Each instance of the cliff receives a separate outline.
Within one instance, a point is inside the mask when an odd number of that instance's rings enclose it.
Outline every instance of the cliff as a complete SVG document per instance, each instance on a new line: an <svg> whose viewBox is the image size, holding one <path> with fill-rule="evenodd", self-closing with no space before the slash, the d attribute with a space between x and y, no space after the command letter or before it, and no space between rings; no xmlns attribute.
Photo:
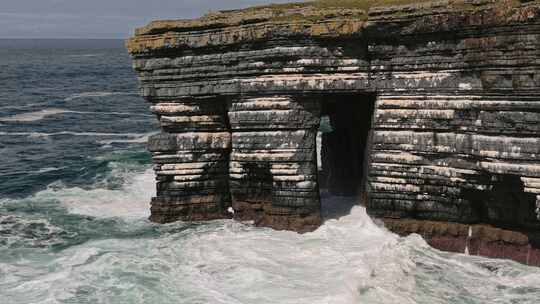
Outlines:
<svg viewBox="0 0 540 304"><path fill-rule="evenodd" d="M384 220L388 228L401 234L420 233L435 247L447 250L510 258L532 265L540 265L540 36L540 1L495 0L398 1L356 1L350 0L278 5L212 13L195 20L157 21L137 30L127 45L140 80L142 95L148 100L161 123L162 133L150 139L149 148L154 154L158 193L152 202L152 220L159 222L182 220L204 220L227 217L231 206L237 219L253 220L260 225L303 232L315 229L321 223L319 189L321 183L333 193L359 194L371 215ZM317 164L317 139L321 117L329 118L333 131L322 135L322 167Z"/></svg>

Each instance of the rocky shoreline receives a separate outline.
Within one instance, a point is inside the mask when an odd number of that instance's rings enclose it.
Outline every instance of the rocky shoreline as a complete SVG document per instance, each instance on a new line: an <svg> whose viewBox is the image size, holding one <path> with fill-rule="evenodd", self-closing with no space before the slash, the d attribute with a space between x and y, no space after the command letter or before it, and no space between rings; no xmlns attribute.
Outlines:
<svg viewBox="0 0 540 304"><path fill-rule="evenodd" d="M421 235L431 246L440 250L459 253L503 259L510 259L531 266L540 266L540 250L538 245L540 241L540 232L523 232L498 228L488 225L477 224L473 225L445 222L424 221L409 219L394 219L384 218L383 222L386 228L402 236L405 236L413 233Z"/></svg>
<svg viewBox="0 0 540 304"><path fill-rule="evenodd" d="M149 144L156 166L158 192L152 203L152 220L161 223L179 220L207 220L230 217L230 207L238 219L254 220L259 225L302 232L315 230L321 223L319 185L323 178L338 192L362 192L369 214L385 221L390 229L401 234L420 233L436 248L464 253L466 246L471 254L510 258L538 266L540 202L540 1L511 0L375 1L322 1L309 3L280 5L212 13L195 20L157 21L137 30L127 44L141 87L141 95L147 99L161 124L162 133L151 138ZM322 137L323 165L318 167L316 140L322 118L328 119L333 130Z"/></svg>

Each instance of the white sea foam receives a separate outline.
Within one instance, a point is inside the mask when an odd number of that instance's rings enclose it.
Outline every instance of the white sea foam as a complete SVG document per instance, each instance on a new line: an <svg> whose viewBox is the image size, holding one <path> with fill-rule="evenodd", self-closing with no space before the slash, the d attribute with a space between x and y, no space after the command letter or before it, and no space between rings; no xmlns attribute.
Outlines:
<svg viewBox="0 0 540 304"><path fill-rule="evenodd" d="M1 105L0 110L14 109L18 110L19 109L29 108L36 107L42 107L48 105L44 102L40 102L42 103L36 103L21 105L22 104L12 105L2 106Z"/></svg>
<svg viewBox="0 0 540 304"><path fill-rule="evenodd" d="M37 171L38 175L40 173L46 173L56 171L62 170L63 169L67 167L45 167L47 168L43 168Z"/></svg>
<svg viewBox="0 0 540 304"><path fill-rule="evenodd" d="M155 238L97 240L67 249L55 255L53 260L42 266L10 268L11 277L26 274L25 279L5 285L0 277L0 286L9 286L0 292L11 303L53 303L58 302L81 303L85 301L100 303L148 303L149 299L155 303L336 303L514 303L536 303L540 294L540 270L507 262L442 253L432 249L417 235L401 238L375 225L362 207L355 207L349 215L337 220L329 220L317 231L303 235L247 226L231 221L218 221L185 229L174 229ZM486 261L498 266L495 274L482 266ZM170 228L183 226L175 223Z"/></svg>
<svg viewBox="0 0 540 304"><path fill-rule="evenodd" d="M110 162L109 166L111 170L107 175L97 179L86 187L69 187L60 182L53 183L44 190L36 193L30 197L23 199L24 203L29 203L39 205L54 202L58 203L72 213L102 218L120 217L126 219L143 219L149 217L149 204L151 197L155 196L155 177L152 169L142 165L120 162ZM7 205L17 206L17 199L4 199L0 201L0 206ZM123 183L111 189L104 186L108 184L109 178ZM55 171L63 168L50 167L39 170L40 173Z"/></svg>
<svg viewBox="0 0 540 304"><path fill-rule="evenodd" d="M71 113L82 114L89 114L108 115L114 115L133 116L153 117L155 117L155 115L149 114L134 113L124 112L110 112L90 111L70 111Z"/></svg>
<svg viewBox="0 0 540 304"><path fill-rule="evenodd" d="M73 112L69 110L53 108L45 109L39 111L23 113L7 117L0 117L0 121L9 122L29 122L38 121L43 119L48 116Z"/></svg>
<svg viewBox="0 0 540 304"><path fill-rule="evenodd" d="M110 115L138 116L148 117L152 117L155 115L135 113L123 112L109 112L87 111L74 111L65 109L53 108L48 109L44 109L39 111L23 113L7 117L0 117L0 121L7 122L32 122L41 120L49 116L60 114L71 113L75 114Z"/></svg>
<svg viewBox="0 0 540 304"><path fill-rule="evenodd" d="M137 173L119 190L92 189L88 190L76 188L44 191L37 196L41 199L55 198L73 212L95 216L99 218L115 216L125 219L124 229L136 231L145 225L163 230L160 235L127 238L107 236L48 255L24 259L14 264L3 264L0 259L0 294L7 303L230 303L305 303L309 304L390 303L536 303L540 297L540 269L528 267L511 262L440 252L431 248L417 235L401 238L376 225L361 206L354 207L348 215L328 221L313 233L301 234L254 227L229 220L218 221L197 225L179 223L155 226L145 221L149 199L153 192L153 173L149 170L142 173ZM134 172L113 171L113 175L130 174ZM341 199L331 200L327 205L339 204Z"/></svg>
<svg viewBox="0 0 540 304"><path fill-rule="evenodd" d="M143 174L137 174L120 168L113 170L112 174L117 176L126 175L121 178L126 180L126 183L119 189L114 190L101 188L85 189L78 187L67 188L63 187L52 187L48 189L37 193L32 199L36 202L50 200L54 200L58 201L72 213L86 215L103 218L110 217L137 218L135 219L145 218L149 216L149 204L151 197L155 195L154 175L152 170L148 169Z"/></svg>
<svg viewBox="0 0 540 304"><path fill-rule="evenodd" d="M146 138L151 135L156 133L155 132L149 133L115 133L93 132L80 132L64 131L59 132L48 133L38 132L0 132L0 136L26 136L34 138L45 138L51 136L67 135L76 136L106 137L131 137L137 139L142 138Z"/></svg>
<svg viewBox="0 0 540 304"><path fill-rule="evenodd" d="M61 239L59 235L64 232L59 228L53 225L47 219L39 219L27 218L11 215L4 215L0 214L0 249L12 247L46 247L61 243Z"/></svg>
<svg viewBox="0 0 540 304"><path fill-rule="evenodd" d="M118 95L133 96L137 96L137 93L133 92L113 92L101 91L98 91L94 92L85 92L81 93L73 94L63 100L68 101L72 101L78 99L85 98L106 97Z"/></svg>
<svg viewBox="0 0 540 304"><path fill-rule="evenodd" d="M77 54L67 55L67 57L96 57L104 55L100 53L96 54Z"/></svg>
<svg viewBox="0 0 540 304"><path fill-rule="evenodd" d="M134 138L126 139L117 139L101 140L97 142L104 145L110 145L114 143L147 143L150 136L152 136L157 134L160 132L151 132Z"/></svg>

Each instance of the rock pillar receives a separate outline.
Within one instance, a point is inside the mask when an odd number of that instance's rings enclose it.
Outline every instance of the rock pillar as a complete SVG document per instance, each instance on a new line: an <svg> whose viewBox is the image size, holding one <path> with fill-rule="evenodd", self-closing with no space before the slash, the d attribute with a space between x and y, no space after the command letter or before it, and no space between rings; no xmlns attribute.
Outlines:
<svg viewBox="0 0 540 304"><path fill-rule="evenodd" d="M149 138L149 148L152 153L157 177L157 196L152 199L151 214L151 220L155 222L164 223L180 220L189 221L217 219L227 217L227 209L230 205L230 199L228 183L228 166L231 138L225 108L225 104L222 100L212 99L186 100L157 103L151 107L152 111L157 114L162 128L162 133Z"/></svg>
<svg viewBox="0 0 540 304"><path fill-rule="evenodd" d="M230 186L235 217L241 220L254 220L257 225L303 232L314 230L321 224L319 191L317 182L316 137L320 119L320 102L314 98L308 99L297 96L267 96L265 97L240 97L230 103L229 116L232 133L232 149L230 167Z"/></svg>

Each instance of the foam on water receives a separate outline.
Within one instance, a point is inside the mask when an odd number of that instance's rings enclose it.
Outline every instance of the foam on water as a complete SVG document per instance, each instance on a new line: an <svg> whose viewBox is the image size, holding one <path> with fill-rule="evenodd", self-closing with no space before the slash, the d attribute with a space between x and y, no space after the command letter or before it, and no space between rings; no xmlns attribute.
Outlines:
<svg viewBox="0 0 540 304"><path fill-rule="evenodd" d="M149 216L149 204L151 197L155 195L154 175L152 169L147 169L141 174L136 174L122 166L118 166L112 170L110 174L115 176L115 178L123 181L122 185L116 189L112 189L96 187L103 183L99 180L94 187L87 188L75 187L65 187L60 184L56 183L52 185L46 190L41 191L26 199L37 204L46 201L57 201L69 211L73 213L101 218L114 217L133 218L137 219L144 218Z"/></svg>
<svg viewBox="0 0 540 304"><path fill-rule="evenodd" d="M55 49L4 52L0 59L4 74L0 102L4 120L0 133L2 160L0 171L4 173L0 193L11 199L0 198L0 303L18 304L39 303L307 303L536 303L540 302L540 270L511 262L440 252L431 248L418 236L401 238L376 225L361 207L340 207L324 214L330 219L317 231L303 235L254 227L228 220L205 223L178 223L158 226L147 221L149 203L155 184L148 157L128 149L139 147L149 133L159 128L154 123L142 98L136 97L136 78L130 66L131 62L120 41L116 50L105 48L88 52L87 47L96 45L96 40L86 44L81 51L57 49L59 42L54 41ZM123 142L127 152L108 154L103 144ZM132 118L96 115L124 115L124 111L147 117ZM325 197L330 205L341 205L342 198ZM67 57L77 53L81 55L103 54L98 56ZM50 115L56 115L54 122L49 124Z"/></svg>
<svg viewBox="0 0 540 304"><path fill-rule="evenodd" d="M0 110L6 111L12 109L18 110L28 108L36 107L40 107L47 106L47 102L42 102L38 103L34 103L22 105L18 104L16 105L8 105L0 106Z"/></svg>
<svg viewBox="0 0 540 304"><path fill-rule="evenodd" d="M75 54L67 55L67 57L94 57L103 56L103 54L102 54L96 53L98 54Z"/></svg>
<svg viewBox="0 0 540 304"><path fill-rule="evenodd" d="M62 229L53 225L45 219L34 219L11 215L0 215L0 248L31 247L47 247L62 243L61 236L64 232Z"/></svg>
<svg viewBox="0 0 540 304"><path fill-rule="evenodd" d="M9 122L29 122L38 121L43 119L48 116L73 112L68 110L62 109L52 108L48 108L50 109L45 109L38 111L19 114L8 117L0 117L0 121Z"/></svg>
<svg viewBox="0 0 540 304"><path fill-rule="evenodd" d="M67 167L45 167L40 169L36 172L34 172L38 174L52 172L61 170ZM30 173L34 173L32 172L27 172Z"/></svg>
<svg viewBox="0 0 540 304"><path fill-rule="evenodd" d="M101 219L116 217L122 220L117 224L127 231L135 231L130 237L120 237L110 234L61 250L27 256L15 263L0 263L0 295L9 303L280 303L527 303L536 303L540 297L540 270L514 263L440 252L431 248L417 235L401 238L374 223L362 206L354 207L349 215L330 220L313 233L301 234L254 227L228 220L197 224L177 223L166 225L155 225L147 222L149 200L153 193L153 173L149 170L143 172L117 169L109 174L125 179L125 183L117 190L52 187L35 195L32 199L36 201L57 200L72 213L88 215ZM144 231L158 228L161 232L156 235L147 235ZM340 203L338 199L325 204Z"/></svg>
<svg viewBox="0 0 540 304"><path fill-rule="evenodd" d="M119 190L99 189L92 189L88 190L79 188L73 188L54 191L43 195L52 195L62 203L70 212L98 217L104 217L145 218L149 216L150 202L151 197L155 195L154 175L152 169L147 169L144 174L135 176Z"/></svg>
<svg viewBox="0 0 540 304"><path fill-rule="evenodd" d="M439 253L431 249L417 236L399 238L376 226L367 217L363 208L356 207L350 216L327 223L316 232L304 235L254 228L230 221L224 221L166 232L157 238L143 239L108 239L95 241L72 247L54 255L47 264L34 266L24 262L21 268L11 269L11 281L1 293L13 303L240 303L518 303L535 303L539 295L540 272L515 265L505 266L516 268L512 273L493 273L472 262L445 258ZM421 259L438 266L438 273L424 266ZM420 257L418 251L430 252L431 258ZM19 275L25 275L25 280L13 282ZM507 263L500 262L502 269Z"/></svg>
<svg viewBox="0 0 540 304"><path fill-rule="evenodd" d="M155 132L145 133L115 133L93 132L80 132L64 131L59 132L50 133L34 132L0 132L0 136L27 136L35 138L54 136L64 135L79 136L84 136L107 137L131 137L137 139L135 140L146 139L153 134L157 134Z"/></svg>
<svg viewBox="0 0 540 304"><path fill-rule="evenodd" d="M149 133L135 138L125 139L115 139L103 140L97 141L101 144L106 145L110 145L114 143L144 143L148 142L150 136L152 136L157 134L160 132L151 132Z"/></svg>
<svg viewBox="0 0 540 304"><path fill-rule="evenodd" d="M113 92L101 91L98 91L94 92L85 92L81 93L73 94L63 100L68 101L72 101L76 99L85 98L105 97L117 95L136 96L137 94L133 92Z"/></svg>
<svg viewBox="0 0 540 304"><path fill-rule="evenodd" d="M70 111L70 113L81 114L89 114L108 115L114 115L127 116L134 117L138 116L145 117L155 117L155 115L147 114L132 113L126 112L108 112L90 111Z"/></svg>
<svg viewBox="0 0 540 304"><path fill-rule="evenodd" d="M41 120L49 116L60 114L64 114L69 113L75 114L110 115L133 116L152 117L154 115L123 112L109 112L87 111L74 111L65 109L53 108L45 109L39 111L23 113L7 117L0 117L0 121L5 122L33 122Z"/></svg>

